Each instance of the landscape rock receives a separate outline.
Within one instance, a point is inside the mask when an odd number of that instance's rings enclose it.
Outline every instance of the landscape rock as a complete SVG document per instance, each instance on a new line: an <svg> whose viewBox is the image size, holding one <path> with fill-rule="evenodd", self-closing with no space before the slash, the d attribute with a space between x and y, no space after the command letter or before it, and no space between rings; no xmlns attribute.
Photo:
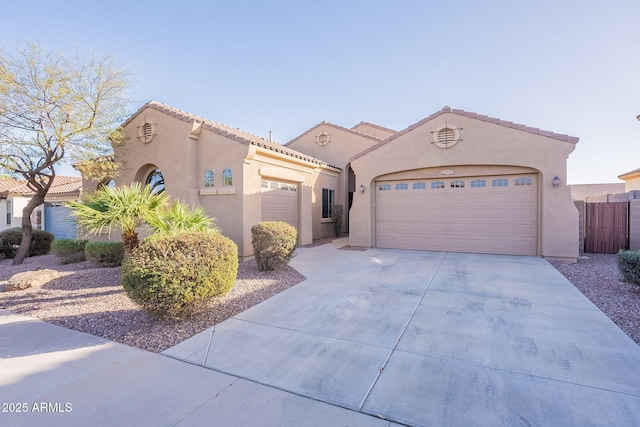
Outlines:
<svg viewBox="0 0 640 427"><path fill-rule="evenodd" d="M41 269L43 270L30 271L18 273L13 276L9 279L4 287L4 291L15 291L27 289L31 287L41 286L46 283L60 276L60 272L50 269Z"/></svg>

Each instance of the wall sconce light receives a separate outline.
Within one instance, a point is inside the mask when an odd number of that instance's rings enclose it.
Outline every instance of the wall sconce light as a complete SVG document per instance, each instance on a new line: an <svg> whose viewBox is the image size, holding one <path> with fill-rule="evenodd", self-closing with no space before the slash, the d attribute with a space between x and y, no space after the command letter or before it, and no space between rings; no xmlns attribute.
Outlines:
<svg viewBox="0 0 640 427"><path fill-rule="evenodd" d="M365 189L364 185L361 184L359 187L361 193L364 193Z"/></svg>
<svg viewBox="0 0 640 427"><path fill-rule="evenodd" d="M560 178L557 176L555 176L552 181L553 186L554 188L558 188L560 185Z"/></svg>

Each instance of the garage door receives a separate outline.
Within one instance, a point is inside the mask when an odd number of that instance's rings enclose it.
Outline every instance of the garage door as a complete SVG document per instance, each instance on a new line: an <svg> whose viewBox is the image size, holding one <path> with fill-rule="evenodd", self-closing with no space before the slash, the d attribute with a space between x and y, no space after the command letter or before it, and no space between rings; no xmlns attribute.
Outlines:
<svg viewBox="0 0 640 427"><path fill-rule="evenodd" d="M288 223L298 229L298 186L294 183L269 180L262 180L262 221L283 221Z"/></svg>
<svg viewBox="0 0 640 427"><path fill-rule="evenodd" d="M46 202L44 210L45 214L45 225L44 229L54 235L56 239L75 239L77 236L77 229L71 213L71 209L65 206L61 203L50 202Z"/></svg>
<svg viewBox="0 0 640 427"><path fill-rule="evenodd" d="M486 176L461 178L392 181L381 181L376 183L376 247L390 248L501 254L536 255L537 249L537 175Z"/></svg>

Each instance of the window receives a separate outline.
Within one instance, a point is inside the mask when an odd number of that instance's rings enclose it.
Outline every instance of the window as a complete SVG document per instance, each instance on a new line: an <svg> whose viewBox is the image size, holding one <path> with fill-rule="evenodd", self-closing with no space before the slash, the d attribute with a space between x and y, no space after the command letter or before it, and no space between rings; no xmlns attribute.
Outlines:
<svg viewBox="0 0 640 427"><path fill-rule="evenodd" d="M465 182L460 180L454 180L456 181L451 181L450 186L452 188L464 188L465 186Z"/></svg>
<svg viewBox="0 0 640 427"><path fill-rule="evenodd" d="M228 187L229 187L233 185L233 179L232 172L230 168L225 168L223 171L222 176L223 186Z"/></svg>
<svg viewBox="0 0 640 427"><path fill-rule="evenodd" d="M391 185L389 184L379 184L378 189L380 191L387 191L391 190Z"/></svg>
<svg viewBox="0 0 640 427"><path fill-rule="evenodd" d="M395 185L395 189L398 190L408 190L408 184L404 183L399 183Z"/></svg>
<svg viewBox="0 0 640 427"><path fill-rule="evenodd" d="M477 188L486 187L486 181L484 180L472 180L471 183L471 188Z"/></svg>
<svg viewBox="0 0 640 427"><path fill-rule="evenodd" d="M261 188L264 189L269 189L269 181L265 180L262 180L261 183Z"/></svg>
<svg viewBox="0 0 640 427"><path fill-rule="evenodd" d="M332 207L334 203L334 196L335 198L334 190L328 189L322 189L322 219L330 219L332 216Z"/></svg>
<svg viewBox="0 0 640 427"><path fill-rule="evenodd" d="M204 175L204 184L205 188L208 187L214 187L214 172L211 170L207 170Z"/></svg>
<svg viewBox="0 0 640 427"><path fill-rule="evenodd" d="M445 183L441 181L436 181L431 183L431 189L441 189L445 188Z"/></svg>
<svg viewBox="0 0 640 427"><path fill-rule="evenodd" d="M426 183L422 182L416 182L415 184L414 182L412 186L413 190L421 190L426 189Z"/></svg>
<svg viewBox="0 0 640 427"><path fill-rule="evenodd" d="M162 193L165 189L165 184L163 175L160 169L156 169L150 173L147 177L146 182L145 180L145 185L149 185L150 189L151 189L152 193L157 194Z"/></svg>
<svg viewBox="0 0 640 427"><path fill-rule="evenodd" d="M492 187L504 187L508 186L508 180L506 179L495 179L493 180L492 181Z"/></svg>
<svg viewBox="0 0 640 427"><path fill-rule="evenodd" d="M528 177L524 177L522 178L516 178L515 181L514 185L517 186L531 186L532 184L532 179Z"/></svg>
<svg viewBox="0 0 640 427"><path fill-rule="evenodd" d="M7 225L11 225L12 221L12 201L8 199L6 201L6 223Z"/></svg>

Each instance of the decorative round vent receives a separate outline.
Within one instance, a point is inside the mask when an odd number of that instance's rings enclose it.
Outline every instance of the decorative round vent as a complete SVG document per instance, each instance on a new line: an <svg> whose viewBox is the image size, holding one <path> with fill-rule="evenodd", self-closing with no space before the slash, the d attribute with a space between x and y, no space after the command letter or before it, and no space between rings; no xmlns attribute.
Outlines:
<svg viewBox="0 0 640 427"><path fill-rule="evenodd" d="M155 134L155 124L150 122L145 119L142 125L138 127L138 139L142 142L146 144L150 142L154 138Z"/></svg>
<svg viewBox="0 0 640 427"><path fill-rule="evenodd" d="M449 124L446 124L439 127L434 131L432 132L433 138L433 143L437 146L441 148L449 148L456 144L456 143L460 141L460 134L459 129Z"/></svg>
<svg viewBox="0 0 640 427"><path fill-rule="evenodd" d="M328 144L331 140L331 135L324 132L320 133L322 134L317 135L316 139L316 143L321 146L324 146Z"/></svg>

